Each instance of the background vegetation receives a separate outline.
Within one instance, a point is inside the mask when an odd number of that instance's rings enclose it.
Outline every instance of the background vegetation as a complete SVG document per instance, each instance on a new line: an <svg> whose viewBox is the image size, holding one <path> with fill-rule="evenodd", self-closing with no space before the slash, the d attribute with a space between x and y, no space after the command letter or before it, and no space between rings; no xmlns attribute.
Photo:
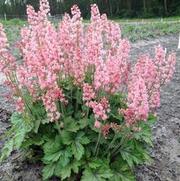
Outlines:
<svg viewBox="0 0 180 181"><path fill-rule="evenodd" d="M178 34L180 29L180 20L175 18L164 18L162 22L156 19L152 19L137 21L136 18L133 22L133 20L123 20L116 20L120 25L122 32L122 36L129 39L132 42L143 39L149 39L154 38L165 35L169 35ZM23 20L19 19L12 19L7 21L3 20L0 19L0 23L2 23L3 24L9 40L10 44L14 44L19 38L20 30L21 27L27 24L27 22ZM60 22L59 21L55 21L55 25L56 25ZM89 21L85 20L84 23L89 23Z"/></svg>
<svg viewBox="0 0 180 181"><path fill-rule="evenodd" d="M143 17L145 18L156 17L177 16L180 15L180 1L178 0L49 0L51 8L51 13L52 15L63 14L64 12L68 12L73 4L77 4L80 6L82 13L83 17L88 18L89 18L89 8L90 4L94 3L98 4L99 8L100 8L101 12L107 13L109 17L115 18L134 17L138 17L136 18ZM38 6L38 0L1 0L0 3L0 15L3 16L6 14L8 19L9 18L18 18L25 17L26 11L25 13L26 5L27 4L32 4L33 6L37 8Z"/></svg>

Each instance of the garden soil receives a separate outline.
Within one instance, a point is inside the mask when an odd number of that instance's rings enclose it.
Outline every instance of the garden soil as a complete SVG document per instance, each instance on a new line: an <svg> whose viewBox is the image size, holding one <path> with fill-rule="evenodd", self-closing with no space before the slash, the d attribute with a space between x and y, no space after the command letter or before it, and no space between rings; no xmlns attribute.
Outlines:
<svg viewBox="0 0 180 181"><path fill-rule="evenodd" d="M149 166L145 165L137 167L135 171L136 173L137 181L180 181L180 49L177 50L179 37L178 36L171 36L161 37L157 39L145 40L139 41L133 44L131 54L133 58L133 62L140 53L150 53L153 55L154 50L154 46L160 43L167 48L168 52L174 50L177 54L177 61L175 74L173 79L167 86L163 88L161 95L161 105L157 112L158 116L158 120L153 128L154 148L151 149L151 155L153 159L153 163ZM0 164L0 181L41 181L41 171L42 167L40 163L30 163L24 160L24 156L20 153L15 150L10 157L5 162ZM5 130L9 128L9 118L14 109L13 103L5 100L1 94L0 97L0 137ZM0 94L7 93L8 89L1 84L0 87ZM0 150L3 144L0 140ZM0 83L3 78L0 74ZM53 181L58 180L54 178Z"/></svg>

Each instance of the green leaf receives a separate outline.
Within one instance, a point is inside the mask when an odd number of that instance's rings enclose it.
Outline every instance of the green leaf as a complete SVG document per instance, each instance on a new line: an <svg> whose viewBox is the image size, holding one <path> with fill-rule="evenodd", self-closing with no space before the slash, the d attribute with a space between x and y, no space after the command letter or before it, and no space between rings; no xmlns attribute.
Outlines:
<svg viewBox="0 0 180 181"><path fill-rule="evenodd" d="M41 123L41 120L35 120L34 127L34 132L37 133L38 133L39 128Z"/></svg>
<svg viewBox="0 0 180 181"><path fill-rule="evenodd" d="M127 162L127 163L131 168L135 166L136 165L141 164L144 160L144 159L143 155L142 155L145 150L141 147L143 146L141 145L136 145L136 142L134 141L129 142L126 146L127 147L122 148L120 151L120 153L124 161ZM138 146L142 148L140 148L139 149L141 149L142 150L138 150L138 147Z"/></svg>
<svg viewBox="0 0 180 181"><path fill-rule="evenodd" d="M148 118L147 124L148 123L149 125L153 125L157 120L157 117L155 115L151 114L150 114Z"/></svg>
<svg viewBox="0 0 180 181"><path fill-rule="evenodd" d="M73 132L77 132L80 128L78 125L77 121L71 117L68 117L64 118L64 128L66 131Z"/></svg>
<svg viewBox="0 0 180 181"><path fill-rule="evenodd" d="M66 167L62 169L60 173L61 175L61 180L63 180L71 176L71 167Z"/></svg>
<svg viewBox="0 0 180 181"><path fill-rule="evenodd" d="M80 129L82 129L88 126L88 124L89 120L84 118L85 119L81 119L78 121Z"/></svg>
<svg viewBox="0 0 180 181"><path fill-rule="evenodd" d="M61 155L62 145L60 141L60 136L56 136L55 140L50 140L45 144L44 144L43 148L44 152L44 156L43 159L44 163L51 163L57 161Z"/></svg>
<svg viewBox="0 0 180 181"><path fill-rule="evenodd" d="M63 167L59 164L57 164L55 171L55 175L62 178L60 179L63 180L71 176L71 169L72 169L69 163L67 166Z"/></svg>
<svg viewBox="0 0 180 181"><path fill-rule="evenodd" d="M72 143L73 139L73 134L69 132L66 131L66 130L62 130L64 131L61 131L61 136L63 144L68 145L70 145Z"/></svg>
<svg viewBox="0 0 180 181"><path fill-rule="evenodd" d="M20 123L22 121L22 117L19 113L15 112L12 114L10 119L12 124L14 125Z"/></svg>
<svg viewBox="0 0 180 181"><path fill-rule="evenodd" d="M131 152L129 152L126 150L127 151L123 150L120 152L123 159L123 160L127 162L130 167L133 167L134 165L134 157ZM136 158L135 157L135 159L136 159Z"/></svg>
<svg viewBox="0 0 180 181"><path fill-rule="evenodd" d="M10 155L13 150L14 143L13 139L10 139L10 140L6 142L3 148L1 153L0 162L1 162L5 159L10 156Z"/></svg>
<svg viewBox="0 0 180 181"><path fill-rule="evenodd" d="M141 129L141 131L137 132L134 133L134 138L137 140L143 141L144 142L150 146L153 147L152 136L152 131L150 125L146 122L142 122L138 125Z"/></svg>
<svg viewBox="0 0 180 181"><path fill-rule="evenodd" d="M81 181L104 181L108 180L106 179L111 180L112 174L111 170L109 169L99 168L101 169L94 169L86 168L83 173L83 175Z"/></svg>
<svg viewBox="0 0 180 181"><path fill-rule="evenodd" d="M152 147L153 147L153 142L151 136L147 137L143 137L143 139L145 142L146 143Z"/></svg>
<svg viewBox="0 0 180 181"><path fill-rule="evenodd" d="M66 150L62 150L60 151L60 155L58 163L60 165L63 167L65 167L70 161L71 156L72 158L72 154L70 150L70 149L67 148Z"/></svg>
<svg viewBox="0 0 180 181"><path fill-rule="evenodd" d="M97 169L98 168L103 166L101 165L104 165L106 161L106 160L99 159L95 158L96 159L91 159L88 163L89 168L93 169ZM108 164L108 163L107 162L107 164Z"/></svg>
<svg viewBox="0 0 180 181"><path fill-rule="evenodd" d="M116 161L111 164L111 168L113 175L111 179L111 181L135 181L135 178L133 173L127 163L121 159L116 159Z"/></svg>
<svg viewBox="0 0 180 181"><path fill-rule="evenodd" d="M120 149L120 153L123 159L129 166L129 167L133 168L136 165L141 164L145 162L150 163L151 161L151 159L148 153L147 152L146 148L142 142L136 140L132 140L127 143L126 147Z"/></svg>
<svg viewBox="0 0 180 181"><path fill-rule="evenodd" d="M24 119L23 119L21 115L17 113L14 113L11 117L11 121L13 125L12 128L14 131L12 138L14 139L14 145L15 149L19 149L20 148L22 144L25 139L26 134L32 130L32 124L28 121Z"/></svg>
<svg viewBox="0 0 180 181"><path fill-rule="evenodd" d="M71 169L75 172L73 173L78 173L79 172L79 168L81 165L81 161L75 160L72 162L71 163Z"/></svg>
<svg viewBox="0 0 180 181"><path fill-rule="evenodd" d="M46 153L43 159L44 163L48 163L57 161L60 157L61 156L61 152L59 151L57 152L49 154L51 153L47 154Z"/></svg>
<svg viewBox="0 0 180 181"><path fill-rule="evenodd" d="M50 140L43 146L44 152L43 162L47 164L50 163L54 162L58 162L59 165L63 167L67 165L69 162L71 156L72 158L72 155L70 147L66 147L66 149L64 149L64 148L61 141L61 136L57 135L59 136L56 136L55 140Z"/></svg>
<svg viewBox="0 0 180 181"><path fill-rule="evenodd" d="M78 173L79 171L79 167L81 166L81 162L76 160L74 160L70 162L65 166L63 167L61 164L57 163L55 171L55 175L59 177L61 177L62 180L67 178L71 176L71 175L72 170L74 173Z"/></svg>
<svg viewBox="0 0 180 181"><path fill-rule="evenodd" d="M85 133L81 131L81 132L78 133L71 145L73 155L74 155L77 160L80 160L85 152L83 145L85 145L89 143L90 141L85 135Z"/></svg>
<svg viewBox="0 0 180 181"><path fill-rule="evenodd" d="M17 130L16 129L16 133L14 137L14 145L16 149L19 149L21 146L25 138L26 132L25 128L22 126L22 128Z"/></svg>
<svg viewBox="0 0 180 181"><path fill-rule="evenodd" d="M91 169L86 169L83 173L83 175L81 181L105 181L105 178L100 178L102 177L97 176L96 172L95 174Z"/></svg>
<svg viewBox="0 0 180 181"><path fill-rule="evenodd" d="M90 143L90 139L89 138L84 136L84 137L81 138L80 141L81 144L86 145Z"/></svg>
<svg viewBox="0 0 180 181"><path fill-rule="evenodd" d="M47 118L46 117L46 112L44 107L42 101L40 101L33 103L33 105L31 107L32 113L35 120L39 120Z"/></svg>
<svg viewBox="0 0 180 181"><path fill-rule="evenodd" d="M73 155L74 155L77 160L80 160L82 157L84 153L84 148L81 143L77 142L73 143L71 146Z"/></svg>
<svg viewBox="0 0 180 181"><path fill-rule="evenodd" d="M145 164L151 163L152 162L152 158L150 157L148 152L146 148L145 148L143 143L136 141L134 141L135 148L135 152L136 156L137 157L141 160L143 160L140 162L144 162L143 161L147 163Z"/></svg>
<svg viewBox="0 0 180 181"><path fill-rule="evenodd" d="M61 145L62 144L60 140L60 136L56 136L55 139L50 139L44 144L43 148L45 153L54 153L58 151L59 149L60 151Z"/></svg>
<svg viewBox="0 0 180 181"><path fill-rule="evenodd" d="M89 143L90 141L85 135L85 133L81 131L80 133L79 131L74 139L75 134L73 134L64 130L61 133L61 137L63 144L67 145L71 145L72 152L75 157L77 160L81 159L85 151L84 150L83 144L84 145L85 145Z"/></svg>
<svg viewBox="0 0 180 181"><path fill-rule="evenodd" d="M144 160L146 164L152 164L153 160L149 154L149 153L145 151L141 154L143 154Z"/></svg>
<svg viewBox="0 0 180 181"><path fill-rule="evenodd" d="M34 125L33 126L32 120L28 117L22 117L22 115L16 112L12 114L11 118L11 122L13 126L12 127L14 128L15 132L17 132L23 128L26 132L27 133L31 131Z"/></svg>
<svg viewBox="0 0 180 181"><path fill-rule="evenodd" d="M22 147L24 148L28 148L29 146L34 145L40 146L43 145L44 141L44 139L38 135L34 136L36 135L33 135L32 138L26 138L26 140L22 143Z"/></svg>
<svg viewBox="0 0 180 181"><path fill-rule="evenodd" d="M55 169L56 165L54 164L49 164L45 166L44 167L42 173L43 171L43 180L46 180L52 177L54 174Z"/></svg>
<svg viewBox="0 0 180 181"><path fill-rule="evenodd" d="M81 132L78 133L76 139L77 142L78 140L81 144L85 145L90 143L90 142L89 138L85 136L85 133L81 131Z"/></svg>
<svg viewBox="0 0 180 181"><path fill-rule="evenodd" d="M22 145L25 140L27 133L31 131L33 127L32 125L32 121L31 123L28 118L23 118L21 114L14 112L16 113L12 114L11 119L12 126L10 130L7 131L10 133L7 137L7 140L11 140L4 144L5 145L3 149L2 158L6 158L4 157L11 155L9 154L13 151L14 147L15 149L19 149ZM8 153L5 153L6 152Z"/></svg>

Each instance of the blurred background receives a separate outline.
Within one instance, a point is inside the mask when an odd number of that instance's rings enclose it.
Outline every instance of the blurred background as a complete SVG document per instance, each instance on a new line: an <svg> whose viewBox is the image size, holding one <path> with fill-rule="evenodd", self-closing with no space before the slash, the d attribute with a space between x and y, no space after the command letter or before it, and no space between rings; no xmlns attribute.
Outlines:
<svg viewBox="0 0 180 181"><path fill-rule="evenodd" d="M78 4L82 12L83 17L88 19L90 16L89 10L90 4L94 3L98 4L99 8L102 13L106 13L109 17L114 19L119 18L148 18L163 17L176 16L180 16L180 0L49 0L51 8L51 16L61 16L65 12L69 12L70 8L73 4ZM29 4L33 5L37 9L39 5L39 0L0 0L0 17L9 19L14 18L26 18L26 5Z"/></svg>

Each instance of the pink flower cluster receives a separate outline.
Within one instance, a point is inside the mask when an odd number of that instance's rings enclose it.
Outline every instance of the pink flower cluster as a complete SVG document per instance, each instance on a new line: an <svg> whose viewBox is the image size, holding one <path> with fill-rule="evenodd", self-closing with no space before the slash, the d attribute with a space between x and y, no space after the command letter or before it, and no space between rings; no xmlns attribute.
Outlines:
<svg viewBox="0 0 180 181"><path fill-rule="evenodd" d="M175 53L170 54L167 59L166 56L166 52L161 46L157 46L155 50L155 55L154 59L150 59L149 55L144 55L140 56L135 65L131 74L128 85L128 109L124 110L120 110L121 114L123 114L128 124L132 124L138 120L147 120L148 114L148 113L153 111L156 108L160 106L160 90L161 86L169 82L171 79L175 69L176 58Z"/></svg>
<svg viewBox="0 0 180 181"><path fill-rule="evenodd" d="M108 118L107 113L110 112L109 106L109 102L108 101L105 97L103 98L98 102L96 101L90 101L88 104L89 107L93 109L93 113L94 113L96 121L97 120L106 120Z"/></svg>
<svg viewBox="0 0 180 181"><path fill-rule="evenodd" d="M83 101L87 101L87 103L93 99L95 98L95 93L93 89L92 85L90 85L86 83L84 83L83 88Z"/></svg>
<svg viewBox="0 0 180 181"><path fill-rule="evenodd" d="M149 55L144 55L140 56L134 68L134 72L138 75L139 75L143 78L146 88L148 99L149 108L152 109L159 107L160 103L160 80L158 74L157 68L155 64L151 58L150 59Z"/></svg>
<svg viewBox="0 0 180 181"><path fill-rule="evenodd" d="M148 101L148 97L144 80L140 77L135 74L133 75L132 75L131 79L128 85L128 109L124 111L125 118L128 124L131 124L135 122L133 121L140 120L146 120L148 116L149 108Z"/></svg>
<svg viewBox="0 0 180 181"><path fill-rule="evenodd" d="M55 88L57 89L52 89L47 91L45 95L43 95L42 99L45 106L46 107L47 115L50 119L51 122L55 120L58 120L60 118L60 114L57 109L56 104L56 103L58 100L62 103L63 103L67 104L67 100L66 100L62 91L60 88Z"/></svg>
<svg viewBox="0 0 180 181"><path fill-rule="evenodd" d="M154 61L157 68L158 76L160 80L160 85L164 85L164 84L169 82L171 79L173 75L175 68L176 61L176 57L175 53L173 53L167 56L166 49L164 50L160 45L156 47L155 52L155 61Z"/></svg>
<svg viewBox="0 0 180 181"><path fill-rule="evenodd" d="M8 84L12 89L13 95L17 101L17 109L22 112L25 111L24 92L28 92L32 97L33 101L42 101L44 105L50 121L55 121L59 120L62 113L58 106L58 102L66 107L68 100L60 83L67 80L73 80L73 85L82 90L83 94L82 98L84 104L92 110L95 118L95 127L99 128L104 124L101 120L108 120L108 114L111 110L110 109L109 97L114 94L123 93L127 93L127 109L121 111L125 118L127 124L132 124L139 120L146 120L149 112L153 110L160 105L160 87L171 79L175 68L176 58L174 52L166 57L166 51L160 46L156 47L154 59L147 55L143 55L139 57L135 66L131 68L129 55L130 49L130 44L128 40L121 38L121 31L118 24L108 20L105 14L101 15L96 4L91 5L91 22L85 27L82 21L81 13L76 4L71 9L72 16L65 14L64 18L59 24L58 28L55 28L48 18L50 10L49 4L47 0L40 0L40 7L37 13L32 6L27 6L28 21L29 25L21 30L21 40L18 45L23 60L21 63L17 63L14 57L8 49L7 39L1 24L0 27L0 70L6 75ZM107 125L104 130L110 129ZM90 76L88 81L85 79Z"/></svg>

